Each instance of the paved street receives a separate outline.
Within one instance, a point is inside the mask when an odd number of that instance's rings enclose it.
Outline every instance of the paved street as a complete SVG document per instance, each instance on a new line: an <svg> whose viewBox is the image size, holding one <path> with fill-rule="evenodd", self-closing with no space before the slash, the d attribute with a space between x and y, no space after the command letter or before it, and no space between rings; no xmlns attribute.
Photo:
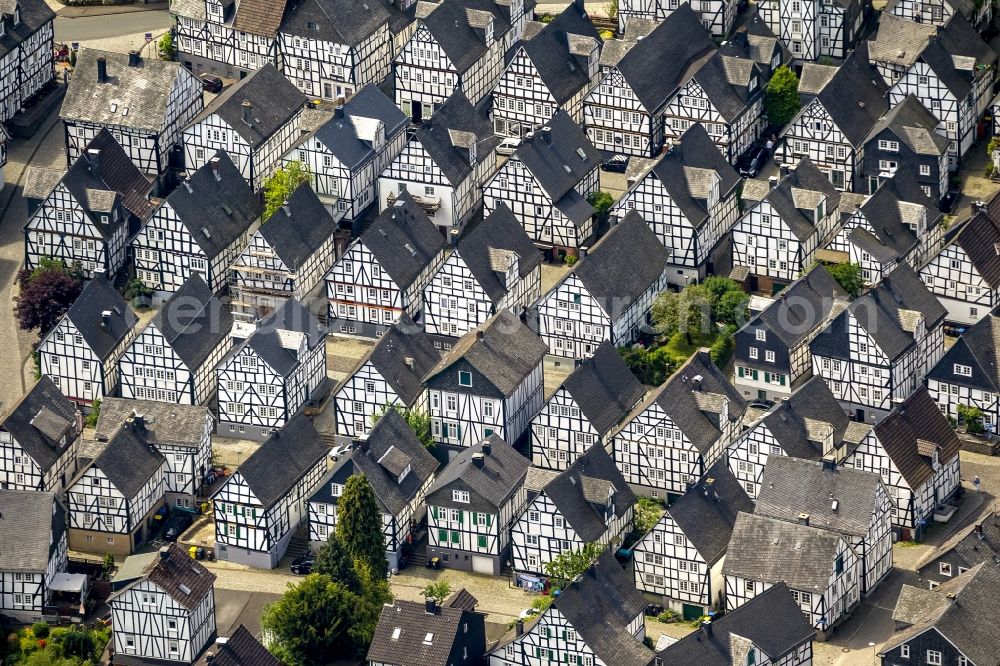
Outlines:
<svg viewBox="0 0 1000 666"><path fill-rule="evenodd" d="M73 18L60 16L55 22L55 40L62 43L77 42L111 38L134 33L154 32L158 34L170 28L171 20L166 10L156 10L81 17Z"/></svg>

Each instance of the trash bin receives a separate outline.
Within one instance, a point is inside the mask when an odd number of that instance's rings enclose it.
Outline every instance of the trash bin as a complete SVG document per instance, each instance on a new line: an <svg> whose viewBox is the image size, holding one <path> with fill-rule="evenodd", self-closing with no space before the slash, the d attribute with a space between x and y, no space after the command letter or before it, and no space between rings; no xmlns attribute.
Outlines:
<svg viewBox="0 0 1000 666"><path fill-rule="evenodd" d="M431 561L431 565L434 570L439 570L440 568L440 558L435 556L431 558L430 563Z"/></svg>
<svg viewBox="0 0 1000 666"><path fill-rule="evenodd" d="M197 553L198 547L196 546L190 546L188 550L188 554L192 559L196 559L197 557Z"/></svg>

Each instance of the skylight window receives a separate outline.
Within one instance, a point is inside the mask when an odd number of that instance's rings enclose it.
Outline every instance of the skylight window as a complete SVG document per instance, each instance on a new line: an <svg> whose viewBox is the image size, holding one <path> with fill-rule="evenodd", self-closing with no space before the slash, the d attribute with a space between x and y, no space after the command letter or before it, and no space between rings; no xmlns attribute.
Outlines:
<svg viewBox="0 0 1000 666"><path fill-rule="evenodd" d="M401 634L401 628L399 627L395 627L391 635L391 639L395 641L396 640L398 640Z"/></svg>
<svg viewBox="0 0 1000 666"><path fill-rule="evenodd" d="M433 638L434 634L429 632L424 636L423 642L424 644L431 645L433 641Z"/></svg>

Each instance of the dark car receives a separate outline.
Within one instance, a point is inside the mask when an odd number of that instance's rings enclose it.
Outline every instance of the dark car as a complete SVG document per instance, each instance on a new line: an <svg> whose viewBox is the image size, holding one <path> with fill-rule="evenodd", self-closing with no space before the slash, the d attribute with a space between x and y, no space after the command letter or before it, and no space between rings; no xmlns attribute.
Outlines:
<svg viewBox="0 0 1000 666"><path fill-rule="evenodd" d="M601 166L602 170L610 172L625 173L629 163L629 156L619 154L615 154L603 162Z"/></svg>
<svg viewBox="0 0 1000 666"><path fill-rule="evenodd" d="M291 573L299 575L309 575L315 563L315 558L311 555L306 556L302 556L294 559L291 565Z"/></svg>
<svg viewBox="0 0 1000 666"><path fill-rule="evenodd" d="M183 512L175 512L167 521L164 526L163 538L169 541L176 541L181 534L192 524L193 519L190 514Z"/></svg>
<svg viewBox="0 0 1000 666"><path fill-rule="evenodd" d="M201 80L203 90L212 93L220 93L224 87L224 83L222 79L216 76L208 74L202 74L200 78Z"/></svg>
<svg viewBox="0 0 1000 666"><path fill-rule="evenodd" d="M739 162L739 172L741 176L752 178L757 176L766 164L770 156L769 150L764 146L755 146L745 153L743 157Z"/></svg>

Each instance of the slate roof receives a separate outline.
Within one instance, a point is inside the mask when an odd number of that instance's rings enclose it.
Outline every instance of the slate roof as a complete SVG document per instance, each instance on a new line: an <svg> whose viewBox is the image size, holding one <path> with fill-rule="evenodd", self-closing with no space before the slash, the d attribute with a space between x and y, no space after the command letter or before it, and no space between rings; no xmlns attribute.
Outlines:
<svg viewBox="0 0 1000 666"><path fill-rule="evenodd" d="M18 0L17 5L20 9L21 22L17 25L12 25L13 21L9 21L4 34L0 41L0 57L3 57L19 46L22 42L39 31L45 24L51 22L55 17L54 11L42 0Z"/></svg>
<svg viewBox="0 0 1000 666"><path fill-rule="evenodd" d="M69 83L60 113L60 119L72 122L76 121L124 127L156 133L163 132L174 119L169 116L169 101L185 77L193 76L178 62L163 61L157 58L140 58L139 66L129 66L129 55L86 48L79 50L73 77ZM108 78L104 84L97 81L97 58L105 58Z"/></svg>
<svg viewBox="0 0 1000 666"><path fill-rule="evenodd" d="M437 607L434 614L427 614L424 603L398 600L383 606L366 658L366 663L372 663L414 666L449 666L451 653L457 643L469 649L468 659L473 663L480 658L485 647L485 639L482 622L468 622L474 611L446 604ZM477 633L471 636L463 631L464 626ZM429 644L424 638L428 636L432 636Z"/></svg>
<svg viewBox="0 0 1000 666"><path fill-rule="evenodd" d="M957 243L982 278L994 289L1000 288L1000 257L995 249L1000 242L1000 196L994 196L988 203L986 209L975 213L971 219L964 223L951 227L945 235L945 245Z"/></svg>
<svg viewBox="0 0 1000 666"><path fill-rule="evenodd" d="M539 76L558 105L563 105L591 83L588 74L588 57L582 53L586 45L597 45L599 54L601 39L598 32L585 13L581 12L575 3L571 4L535 34L522 36L521 47L534 65ZM513 49L510 56L517 52Z"/></svg>
<svg viewBox="0 0 1000 666"><path fill-rule="evenodd" d="M943 217L935 202L924 194L915 181L907 178L892 178L867 199L859 210L871 226L878 241L890 249L896 257L906 257L918 248L921 238L907 224L922 216L926 222L926 233L929 235L934 227L942 221Z"/></svg>
<svg viewBox="0 0 1000 666"><path fill-rule="evenodd" d="M216 298L199 273L195 272L185 282L162 306L151 323L163 336L166 342L182 362L193 372L202 367L212 353L231 333L233 319L231 311Z"/></svg>
<svg viewBox="0 0 1000 666"><path fill-rule="evenodd" d="M108 441L136 412L144 418L144 439L157 446L164 445L196 448L201 445L207 420L212 418L209 408L203 405L187 405L145 400L137 400L110 397L103 399L94 437L100 441Z"/></svg>
<svg viewBox="0 0 1000 666"><path fill-rule="evenodd" d="M959 453L961 442L945 416L940 412L926 388L920 387L913 394L875 425L874 432L882 447L911 489L917 489L934 475L930 458L920 455L918 448L918 440L932 443L938 447L938 458L943 465Z"/></svg>
<svg viewBox="0 0 1000 666"><path fill-rule="evenodd" d="M103 274L98 273L85 286L65 315L84 339L85 343L100 360L106 360L122 339L126 337L138 322L138 318L119 293ZM103 312L110 312L107 328L103 324Z"/></svg>
<svg viewBox="0 0 1000 666"><path fill-rule="evenodd" d="M779 403L763 417L763 424L788 456L808 460L820 460L824 455L821 442L809 439L820 434L813 432L809 422L820 422L829 424L833 427L832 439L834 448L840 446L848 435L850 421L823 378L815 375L807 381L785 401Z"/></svg>
<svg viewBox="0 0 1000 666"><path fill-rule="evenodd" d="M741 512L736 519L723 568L723 574L771 583L785 582L792 589L822 593L827 589L839 545L843 537L837 533L818 528Z"/></svg>
<svg viewBox="0 0 1000 666"><path fill-rule="evenodd" d="M218 650L214 657L213 666L280 666L281 662L271 654L250 632L242 623L229 638L222 644L218 644Z"/></svg>
<svg viewBox="0 0 1000 666"><path fill-rule="evenodd" d="M221 93L193 119L189 126L199 123L213 114L218 114L252 149L256 149L295 118L303 108L306 101L305 96L271 64L267 63ZM253 2L272 7L281 7L282 3L269 0L240 0L244 5ZM243 121L243 104L246 100L251 103L252 124ZM253 29L242 30L256 34L267 34Z"/></svg>
<svg viewBox="0 0 1000 666"><path fill-rule="evenodd" d="M65 170L35 166L28 166L25 171L24 183L22 193L24 198L40 201L45 199L61 181Z"/></svg>
<svg viewBox="0 0 1000 666"><path fill-rule="evenodd" d="M995 66L998 56L966 19L956 15L944 26L939 28L936 35L920 54L920 59L926 63L956 98L963 99L972 91L975 68L990 68ZM956 57L966 60L970 68L959 68Z"/></svg>
<svg viewBox="0 0 1000 666"><path fill-rule="evenodd" d="M7 412L0 423L0 428L11 436L28 456L44 471L49 469L75 440L79 434L76 427L76 406L61 393L59 389L47 375L42 375L32 388ZM59 441L65 436L66 442Z"/></svg>
<svg viewBox="0 0 1000 666"><path fill-rule="evenodd" d="M670 257L669 253L638 212L632 210L608 232L572 270L591 296L596 299L611 319L616 320L662 276Z"/></svg>
<svg viewBox="0 0 1000 666"><path fill-rule="evenodd" d="M928 378L947 383L978 387L987 392L1000 392L1000 314L995 310L966 330L928 374ZM971 367L971 377L961 377L954 374L954 364L961 364Z"/></svg>
<svg viewBox="0 0 1000 666"><path fill-rule="evenodd" d="M853 536L865 536L871 526L877 507L877 493L882 481L878 474L845 467L824 468L824 463L785 456L774 456L769 459L764 471L754 513L758 515L794 522L800 513L810 514L809 525Z"/></svg>
<svg viewBox="0 0 1000 666"><path fill-rule="evenodd" d="M213 589L216 575L192 558L176 544L172 543L159 548L158 557L150 561L150 565L144 573L144 578L158 587L172 599L192 613ZM137 582L113 594L108 601L113 606L115 600L140 581Z"/></svg>
<svg viewBox="0 0 1000 666"><path fill-rule="evenodd" d="M424 378L424 384L445 371L462 358L475 368L498 390L508 397L542 360L547 351L545 343L508 310L504 309L458 340L451 349L446 352L438 363Z"/></svg>
<svg viewBox="0 0 1000 666"><path fill-rule="evenodd" d="M401 193L393 205L385 209L365 231L358 241L368 249L380 266L392 279L400 290L408 289L420 275L447 247L447 243L436 226L408 193Z"/></svg>
<svg viewBox="0 0 1000 666"><path fill-rule="evenodd" d="M248 346L279 375L287 376L298 364L297 350L288 349L283 344L281 331L287 331L304 334L308 350L313 349L324 341L326 332L312 313L297 300L288 299L262 321L244 344ZM235 349L231 354L239 353L242 346Z"/></svg>
<svg viewBox="0 0 1000 666"><path fill-rule="evenodd" d="M911 93L900 103L894 106L878 121L874 124L865 142L870 141L887 128L916 154L938 156L945 154L950 141L935 131L939 120ZM884 14L883 19L888 15Z"/></svg>
<svg viewBox="0 0 1000 666"><path fill-rule="evenodd" d="M366 85L330 117L311 133L301 137L297 143L301 144L315 137L339 162L352 171L374 157L375 153L374 143L375 121L382 123L384 130L384 137L387 142L401 131L408 122L407 116L375 85Z"/></svg>
<svg viewBox="0 0 1000 666"><path fill-rule="evenodd" d="M695 229L701 228L709 220L708 201L709 188L696 177L707 171L715 173L719 180L719 195L721 200L740 184L741 180L739 175L728 162L709 136L701 123L694 123L668 151L653 166L651 172L660 182L674 203L682 212Z"/></svg>
<svg viewBox="0 0 1000 666"><path fill-rule="evenodd" d="M300 413L288 421L284 427L274 433L252 454L239 467L236 472L263 507L269 508L290 492L295 486L313 467L325 461L327 449L309 418Z"/></svg>
<svg viewBox="0 0 1000 666"><path fill-rule="evenodd" d="M790 52L761 18L757 9L751 7L751 13L745 22L720 47L720 52L731 57L746 58L756 62L766 80L770 77L772 60L777 49L781 54L781 62L788 62L792 57Z"/></svg>
<svg viewBox="0 0 1000 666"><path fill-rule="evenodd" d="M524 481L530 462L498 436L492 435L485 440L462 450L437 474L437 478L427 493L426 505L441 506L495 512L515 495ZM470 503L455 503L452 499L451 489L470 490ZM480 468L473 462L476 454L483 454L483 464ZM483 443L489 443L490 452L486 455L483 451Z"/></svg>
<svg viewBox="0 0 1000 666"><path fill-rule="evenodd" d="M138 426L120 428L104 449L93 461L93 466L102 472L112 485L128 499L133 498L151 478L160 471L165 462L164 456L147 440Z"/></svg>
<svg viewBox="0 0 1000 666"><path fill-rule="evenodd" d="M754 504L730 470L725 460L719 460L694 487L690 489L678 500L668 508L663 520L668 516L676 523L688 540L710 567L726 554L737 515L741 512L753 512Z"/></svg>
<svg viewBox="0 0 1000 666"><path fill-rule="evenodd" d="M561 387L566 389L595 430L602 435L615 426L644 395L645 389L621 358L611 341L606 341L599 345L593 356L583 360L563 382Z"/></svg>
<svg viewBox="0 0 1000 666"><path fill-rule="evenodd" d="M172 191L166 200L178 219L205 254L209 262L225 250L251 226L257 221L261 214L262 208L260 201L226 152L221 150L203 166L189 175L186 181Z"/></svg>
<svg viewBox="0 0 1000 666"><path fill-rule="evenodd" d="M490 45L486 43L482 30L475 28L492 16L494 39L502 39L510 29L510 16L504 14L493 0L450 0L434 5L432 11L422 19L418 18L431 34L460 76L464 74L485 55Z"/></svg>
<svg viewBox="0 0 1000 666"><path fill-rule="evenodd" d="M289 271L294 273L305 265L330 237L332 229L336 227L336 223L309 183L301 183L287 199L287 204L280 207L262 224L258 232Z"/></svg>
<svg viewBox="0 0 1000 666"><path fill-rule="evenodd" d="M256 35L271 36L276 35L281 24L287 0L238 0L236 4L236 12L233 18L233 28L238 31Z"/></svg>
<svg viewBox="0 0 1000 666"><path fill-rule="evenodd" d="M882 62L905 67L911 66L936 33L938 28L931 24L919 23L885 11L880 16L878 30L869 42L869 57L872 62Z"/></svg>
<svg viewBox="0 0 1000 666"><path fill-rule="evenodd" d="M390 14L385 2L374 0L365 3L363 12L355 0L300 0L288 8L287 16L280 26L280 32L309 39L325 41L350 46L358 45L388 23Z"/></svg>
<svg viewBox="0 0 1000 666"><path fill-rule="evenodd" d="M453 142L452 131L471 133L476 137L476 150L478 159L495 149L501 140L493 131L492 123L487 115L473 107L467 98L460 91L456 91L448 99L434 114L430 119L424 121L414 134L414 140L418 141L428 155L452 186L457 187L472 173L472 166L469 161L469 150Z"/></svg>
<svg viewBox="0 0 1000 666"><path fill-rule="evenodd" d="M50 492L0 489L0 572L13 572L46 573L51 552L58 544L66 528L65 510L55 493Z"/></svg>
<svg viewBox="0 0 1000 666"><path fill-rule="evenodd" d="M390 327L376 342L373 348L357 365L347 377L351 377L368 361L388 383L398 398L408 407L412 407L423 393L422 379L440 360L441 352L433 346L431 339L403 312L398 323ZM412 359L412 368L408 363L406 359Z"/></svg>
<svg viewBox="0 0 1000 666"><path fill-rule="evenodd" d="M932 566L940 561L960 562L967 568L983 562L996 562L995 558L1000 554L1000 520L994 510L993 511L978 518L975 523L960 531L918 562L915 568L922 577L930 570L937 574L937 567Z"/></svg>
<svg viewBox="0 0 1000 666"><path fill-rule="evenodd" d="M694 631L657 654L664 664L696 664L700 666L728 666L744 663L745 655L739 653L744 639L750 641L774 662L780 662L782 657L792 653L801 645L812 642L815 632L784 583L777 583L736 609L711 622L710 631Z"/></svg>
<svg viewBox="0 0 1000 666"><path fill-rule="evenodd" d="M798 192L818 193L826 198L825 210L828 214L840 205L840 194L833 186L828 177L822 172L807 158L803 158L775 187L769 189L764 197L792 233L801 241L808 239L816 230L815 212L811 206L807 208L805 200L813 197L798 197ZM803 206L798 208L797 203Z"/></svg>
<svg viewBox="0 0 1000 666"><path fill-rule="evenodd" d="M711 103L727 123L735 122L744 110L759 94L761 87L759 83L757 89L751 91L749 87L750 79L756 68L752 60L723 55L721 51L717 51L692 77L700 85Z"/></svg>
<svg viewBox="0 0 1000 666"><path fill-rule="evenodd" d="M542 255L525 231L523 227L504 202L500 202L487 218L467 231L459 240L455 250L495 306L500 304L509 291L500 273L494 270L490 255L493 250L502 250L512 252L517 255L518 265L518 276L523 279L542 263Z"/></svg>

